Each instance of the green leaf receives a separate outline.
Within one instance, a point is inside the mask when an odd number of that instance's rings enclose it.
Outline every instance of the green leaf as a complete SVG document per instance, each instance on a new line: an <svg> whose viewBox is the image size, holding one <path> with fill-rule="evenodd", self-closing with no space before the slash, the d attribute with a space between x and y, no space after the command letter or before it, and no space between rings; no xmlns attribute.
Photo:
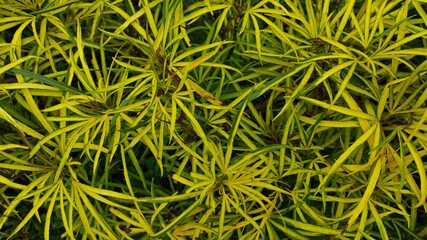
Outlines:
<svg viewBox="0 0 427 240"><path fill-rule="evenodd" d="M65 92L76 94L76 95L85 94L84 92L78 89L63 83L47 77L34 73L24 70L15 68L15 69L10 70L13 72L32 79L37 80L49 85L57 88Z"/></svg>

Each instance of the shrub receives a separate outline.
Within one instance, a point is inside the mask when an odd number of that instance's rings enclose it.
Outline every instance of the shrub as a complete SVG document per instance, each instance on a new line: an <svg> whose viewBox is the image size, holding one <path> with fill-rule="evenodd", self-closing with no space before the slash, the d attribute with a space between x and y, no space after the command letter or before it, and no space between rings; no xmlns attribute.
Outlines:
<svg viewBox="0 0 427 240"><path fill-rule="evenodd" d="M427 187L426 170L427 140L427 80L427 16L423 0L366 0L360 1L310 0L214 1L146 0L90 1L2 0L0 6L0 125L0 168L1 236L10 239L41 238L50 239L318 239L421 239L427 236Z"/></svg>

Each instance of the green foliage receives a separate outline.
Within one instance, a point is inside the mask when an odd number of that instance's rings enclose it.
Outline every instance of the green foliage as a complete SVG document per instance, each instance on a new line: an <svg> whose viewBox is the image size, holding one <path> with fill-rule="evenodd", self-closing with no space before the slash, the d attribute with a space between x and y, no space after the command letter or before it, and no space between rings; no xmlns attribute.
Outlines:
<svg viewBox="0 0 427 240"><path fill-rule="evenodd" d="M346 0L267 0L257 1L223 0L186 1L176 0L116 0L0 0L0 210L0 238L13 239L37 238L54 239L272 239L419 239L427 238L427 160L427 16L423 0Z"/></svg>

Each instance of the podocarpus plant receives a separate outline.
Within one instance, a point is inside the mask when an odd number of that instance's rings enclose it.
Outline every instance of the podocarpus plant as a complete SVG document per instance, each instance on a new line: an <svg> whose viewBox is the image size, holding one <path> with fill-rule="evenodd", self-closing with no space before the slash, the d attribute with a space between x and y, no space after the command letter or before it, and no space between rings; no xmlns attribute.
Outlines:
<svg viewBox="0 0 427 240"><path fill-rule="evenodd" d="M427 16L423 0L368 0L358 1L310 0L216 1L146 0L134 1L0 0L0 168L1 238L90 239L345 239L421 239L427 236L426 198L427 110Z"/></svg>

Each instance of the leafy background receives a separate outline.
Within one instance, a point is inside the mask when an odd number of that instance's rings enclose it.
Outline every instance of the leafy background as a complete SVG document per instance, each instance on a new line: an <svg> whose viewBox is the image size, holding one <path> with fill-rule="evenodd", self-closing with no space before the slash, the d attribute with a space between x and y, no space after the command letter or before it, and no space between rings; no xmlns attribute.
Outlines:
<svg viewBox="0 0 427 240"><path fill-rule="evenodd" d="M426 173L427 137L426 112L427 89L427 19L425 0L342 0L185 1L175 0L106 1L60 0L0 0L0 166L1 238L10 239L50 238L85 239L418 239L427 237L427 184Z"/></svg>

